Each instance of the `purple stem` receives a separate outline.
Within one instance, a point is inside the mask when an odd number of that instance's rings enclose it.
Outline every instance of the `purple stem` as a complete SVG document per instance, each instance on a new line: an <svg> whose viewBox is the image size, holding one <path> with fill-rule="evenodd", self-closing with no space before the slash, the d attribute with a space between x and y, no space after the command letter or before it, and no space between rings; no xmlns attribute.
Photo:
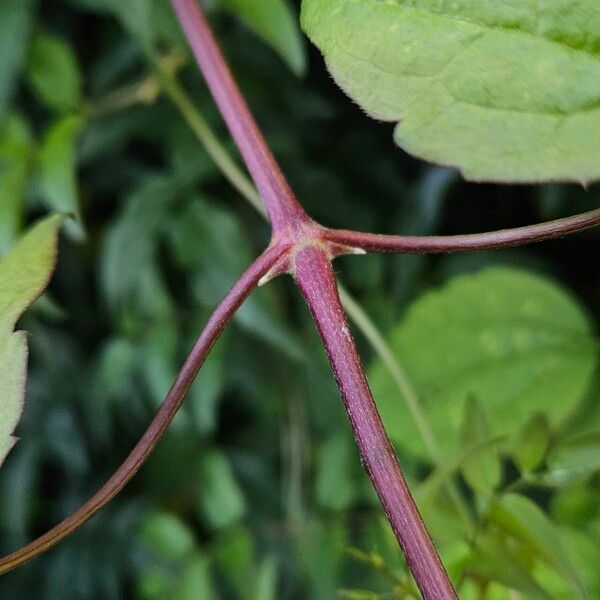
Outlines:
<svg viewBox="0 0 600 600"><path fill-rule="evenodd" d="M355 434L363 463L378 494L396 536L405 554L409 566L425 600L449 600L457 597L430 538L403 476L377 410L341 304L330 260L322 249L312 244L299 250L295 257L295 278L312 314L323 342Z"/></svg>
<svg viewBox="0 0 600 600"><path fill-rule="evenodd" d="M531 227L475 235L423 238L392 236L327 229L312 221L295 198L246 105L219 50L201 10L195 0L171 0L202 71L263 199L273 227L272 245L238 280L211 317L150 426L129 456L104 486L85 504L46 534L0 561L0 574L12 569L48 549L74 531L111 500L137 472L167 428L215 341L238 307L264 276L292 271L312 313L322 337L354 430L361 456L425 600L453 600L456 595L431 541L404 479L378 414L341 306L330 262L332 257L356 249L405 252L442 252L500 247L551 238L597 225L600 221L600 211Z"/></svg>
<svg viewBox="0 0 600 600"><path fill-rule="evenodd" d="M260 280L287 249L284 245L271 246L251 265L229 291L210 318L155 416L143 436L123 463L98 492L78 509L53 528L32 542L0 560L0 574L10 571L50 548L65 538L83 524L113 499L138 471L150 454L174 417L205 359L224 328L239 307Z"/></svg>
<svg viewBox="0 0 600 600"><path fill-rule="evenodd" d="M202 12L195 0L170 0L202 72L224 119L241 153L266 207L273 230L273 235L286 231L297 231L302 224L311 221L296 199L249 110L235 82Z"/></svg>
<svg viewBox="0 0 600 600"><path fill-rule="evenodd" d="M476 234L445 236L400 236L331 229L325 229L322 234L323 238L336 243L373 252L393 252L417 254L422 253L446 253L462 251L492 249L543 241L592 228L600 225L600 208L579 215L530 226Z"/></svg>

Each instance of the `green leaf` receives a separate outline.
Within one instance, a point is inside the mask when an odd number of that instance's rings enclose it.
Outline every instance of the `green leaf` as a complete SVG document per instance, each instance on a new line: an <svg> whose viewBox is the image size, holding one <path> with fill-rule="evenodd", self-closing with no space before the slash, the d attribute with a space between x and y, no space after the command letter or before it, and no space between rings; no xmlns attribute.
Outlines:
<svg viewBox="0 0 600 600"><path fill-rule="evenodd" d="M590 485L586 482L577 482L576 484L566 486L559 488L553 496L550 507L550 511L553 521L560 524L571 525L577 527L584 527L590 522L594 521L600 514L600 489L596 486Z"/></svg>
<svg viewBox="0 0 600 600"><path fill-rule="evenodd" d="M212 600L215 596L211 579L208 559L198 553L188 561L184 568L179 582L170 596L175 600Z"/></svg>
<svg viewBox="0 0 600 600"><path fill-rule="evenodd" d="M258 3L254 0L219 0L222 6L246 22L255 32L275 49L287 63L294 73L300 75L306 70L306 53L300 32L297 25L297 20L290 7L287 0L262 0Z"/></svg>
<svg viewBox="0 0 600 600"><path fill-rule="evenodd" d="M143 526L142 532L142 536L144 540L165 558L171 560L182 559L189 555L194 549L196 545L194 535L190 528L180 519L171 513L163 512L152 514L147 518Z"/></svg>
<svg viewBox="0 0 600 600"><path fill-rule="evenodd" d="M12 434L21 416L23 408L27 361L27 345L25 332L12 332L18 319L27 308L41 293L46 286L55 265L58 228L60 221L60 217L50 217L37 225L26 234L16 246L0 263L0 466L17 440Z"/></svg>
<svg viewBox="0 0 600 600"><path fill-rule="evenodd" d="M465 571L472 559L473 555L473 550L470 544L462 539L455 539L449 544L440 549L440 557L449 576L452 582L457 582L462 578Z"/></svg>
<svg viewBox="0 0 600 600"><path fill-rule="evenodd" d="M172 179L161 175L154 175L146 178L136 190L125 199L123 210L107 232L104 251L102 256L101 277L104 296L112 313L121 318L138 315L157 321L164 321L171 315L173 308L165 285L156 263L157 247L161 240L165 227L169 224L175 192Z"/></svg>
<svg viewBox="0 0 600 600"><path fill-rule="evenodd" d="M516 440L513 454L515 461L523 473L529 473L535 470L542 462L546 454L550 440L550 428L546 417L541 413L533 416L519 433Z"/></svg>
<svg viewBox="0 0 600 600"><path fill-rule="evenodd" d="M524 593L529 597L544 600L550 600L549 596L534 579L528 568L516 553L497 532L486 530L478 535L475 544L472 563L468 566L468 572L479 580L497 582Z"/></svg>
<svg viewBox="0 0 600 600"><path fill-rule="evenodd" d="M481 450L472 454L465 459L462 466L462 472L466 480L473 489L486 493L490 493L499 485L502 475L501 465L497 448L494 444L486 444L492 440L486 415L480 403L474 397L469 397L465 405L464 418L461 430L461 446L464 451L481 446Z"/></svg>
<svg viewBox="0 0 600 600"><path fill-rule="evenodd" d="M198 552L193 532L182 520L170 513L160 512L149 516L143 525L142 537L155 553L155 559L150 566L144 566L138 585L138 593L141 598L149 600L157 600L168 597L178 600L193 600L200 598L209 600L214 597L207 559Z"/></svg>
<svg viewBox="0 0 600 600"><path fill-rule="evenodd" d="M143 51L149 54L152 52L154 40L152 30L152 2L149 0L105 0L108 6L120 22L122 26L136 41L140 46Z"/></svg>
<svg viewBox="0 0 600 600"><path fill-rule="evenodd" d="M187 405L192 419L201 434L205 435L214 431L218 425L218 416L219 401L226 382L225 367L226 351L228 347L229 330L225 330L220 339L211 351L202 366L202 376L196 379L188 393Z"/></svg>
<svg viewBox="0 0 600 600"><path fill-rule="evenodd" d="M432 471L426 479L421 482L414 489L413 493L420 508L424 510L434 501L442 486L454 476L455 472L468 464L472 461L478 463L478 457L479 453L501 455L507 441L505 436L488 439L481 443L477 443L467 448L462 450L453 457L450 457Z"/></svg>
<svg viewBox="0 0 600 600"><path fill-rule="evenodd" d="M346 430L337 433L324 441L319 450L316 468L316 496L320 505L328 509L339 510L348 509L356 499L357 494L355 473L353 468L356 463L356 450L351 439Z"/></svg>
<svg viewBox="0 0 600 600"><path fill-rule="evenodd" d="M0 131L0 257L11 247L15 237L20 229L22 223L29 162L31 151L32 136L27 123L17 115L9 114Z"/></svg>
<svg viewBox="0 0 600 600"><path fill-rule="evenodd" d="M474 274L455 277L439 290L428 293L414 303L403 322L392 331L389 337L390 345L413 383L436 439L445 454L454 453L458 446L457 432L460 426L465 398L472 394L480 401L487 416L493 436L514 435L535 413L544 412L552 426L560 423L574 410L588 388L597 362L597 346L586 314L570 294L551 280L518 269L492 268ZM427 455L414 423L383 364L376 360L370 371L370 379L379 408L392 440L426 459Z"/></svg>
<svg viewBox="0 0 600 600"><path fill-rule="evenodd" d="M215 556L218 567L224 574L228 582L237 592L237 597L244 599L251 594L253 590L247 583L254 577L254 539L251 531L246 528L237 528L220 537L215 549Z"/></svg>
<svg viewBox="0 0 600 600"><path fill-rule="evenodd" d="M46 33L41 33L35 37L30 48L27 65L29 83L39 99L50 107L61 112L67 112L76 110L81 100L81 75L76 58L70 46L65 41Z"/></svg>
<svg viewBox="0 0 600 600"><path fill-rule="evenodd" d="M266 557L257 568L255 591L252 596L253 600L276 600L277 596L277 580L278 574L276 557L271 555Z"/></svg>
<svg viewBox="0 0 600 600"><path fill-rule="evenodd" d="M489 521L523 544L525 549L551 566L571 584L574 592L586 597L582 582L570 558L563 545L558 529L536 505L525 497L515 494L505 494L491 509L488 515Z"/></svg>
<svg viewBox="0 0 600 600"><path fill-rule="evenodd" d="M215 450L202 457L200 469L200 481L199 496L201 511L212 527L216 529L228 527L242 518L245 512L245 502L243 494L239 487L226 457L221 453Z"/></svg>
<svg viewBox="0 0 600 600"><path fill-rule="evenodd" d="M26 0L3 0L0 4L0 120L12 96L19 77L20 72L25 63L27 46L33 14L33 2Z"/></svg>
<svg viewBox="0 0 600 600"><path fill-rule="evenodd" d="M595 0L565 0L540 3L533 0L516 2L417 0L302 0L302 26L325 57L329 70L342 89L374 118L396 122L395 141L408 152L429 161L459 167L467 179L522 182L561 180L586 182L600 177L600 4Z"/></svg>
<svg viewBox="0 0 600 600"><path fill-rule="evenodd" d="M598 540L580 530L563 527L560 530L561 538L566 549L569 554L578 573L581 577L590 593L590 597L595 598L600 597L600 571L598 568L598 558L600 550L600 544ZM569 589L563 598L568 598Z"/></svg>
<svg viewBox="0 0 600 600"><path fill-rule="evenodd" d="M45 204L54 211L73 216L75 220L68 225L67 231L80 240L84 234L79 206L76 176L76 145L77 139L84 126L84 119L78 116L68 116L58 120L51 127L42 143L39 156L40 180L40 193Z"/></svg>
<svg viewBox="0 0 600 600"><path fill-rule="evenodd" d="M298 536L298 549L301 560L306 571L310 578L309 583L308 597L315 600L329 600L335 596L342 583L342 571L343 551L348 547L350 536L344 519L329 520L325 523L317 520L304 521Z"/></svg>
<svg viewBox="0 0 600 600"><path fill-rule="evenodd" d="M549 453L547 461L548 469L544 476L544 481L553 485L563 485L589 477L595 473L600 472L600 432L593 432L580 435L572 436L564 440Z"/></svg>

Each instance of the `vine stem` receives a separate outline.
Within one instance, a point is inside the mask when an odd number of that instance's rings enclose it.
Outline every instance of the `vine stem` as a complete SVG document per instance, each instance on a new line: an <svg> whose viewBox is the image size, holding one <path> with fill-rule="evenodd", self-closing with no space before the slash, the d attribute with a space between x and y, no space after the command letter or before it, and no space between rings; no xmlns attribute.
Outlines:
<svg viewBox="0 0 600 600"><path fill-rule="evenodd" d="M338 285L341 302L349 316L366 338L380 358L390 374L396 386L404 398L422 439L425 447L430 456L435 463L439 462L441 458L439 448L415 390L404 369L399 365L390 348L374 324L358 304L342 287Z"/></svg>
<svg viewBox="0 0 600 600"><path fill-rule="evenodd" d="M595 227L600 224L600 208L582 214L534 225L482 233L445 236L403 236L330 229L324 230L323 237L329 241L362 249L366 252L386 252L420 254L446 253L476 250L496 249L548 240Z"/></svg>
<svg viewBox="0 0 600 600"><path fill-rule="evenodd" d="M557 238L596 227L600 224L600 208L577 215L517 228L476 233L445 236L414 236L392 235L323 228L323 235L326 239L360 248L366 252L407 253L423 254L432 253L449 253L469 251L477 251L535 243ZM269 219L261 198L247 175L232 158L183 88L176 79L176 73L159 65L161 71L164 90L223 174L233 187L238 190L261 216ZM347 297L351 301L349 295L340 289L343 306Z"/></svg>
<svg viewBox="0 0 600 600"><path fill-rule="evenodd" d="M78 509L53 528L32 542L0 560L0 575L13 569L47 550L62 540L82 525L113 499L138 471L158 442L174 417L199 370L219 336L238 308L266 273L287 249L281 245L275 245L266 250L241 276L221 302L208 321L165 398L160 408L144 434L127 458L98 492Z"/></svg>
<svg viewBox="0 0 600 600"><path fill-rule="evenodd" d="M361 307L348 293L342 286L338 285L339 295L343 306L351 320L368 341L383 363L406 404L423 441L425 447L432 461L438 468L441 464L443 457L418 396L410 380L405 371L394 356L391 349L378 329ZM472 516L463 496L453 481L447 481L446 488L448 493L463 521L468 532L472 531L474 526Z"/></svg>
<svg viewBox="0 0 600 600"><path fill-rule="evenodd" d="M295 279L309 307L323 342L354 431L363 464L378 494L383 507L406 557L408 565L425 600L449 600L457 597L434 547L405 481L376 407L341 304L330 259L321 247L310 245L303 248L295 254Z"/></svg>
<svg viewBox="0 0 600 600"><path fill-rule="evenodd" d="M390 252L443 252L492 248L547 239L588 228L600 223L600 210L542 225L482 234L420 238L383 235L328 229L312 221L294 196L239 91L196 0L171 0L199 65L256 185L272 226L272 244L238 280L212 315L148 429L122 465L93 497L54 528L23 548L0 560L0 575L48 549L74 531L110 501L137 472L165 431L214 343L241 303L256 286L283 272L293 273L310 309L320 333L354 430L361 456L425 600L453 600L456 595L409 491L376 409L340 300L331 262L336 255L369 251ZM248 197L251 191L240 177L234 162L223 161L229 156L218 151L220 145L202 119L191 119L193 108L181 94L181 88L169 87L167 91L199 137L210 145L213 157L240 191Z"/></svg>
<svg viewBox="0 0 600 600"><path fill-rule="evenodd" d="M311 220L296 199L250 112L244 99L235 82L198 3L194 0L170 0L211 92L247 166L266 208L272 227L274 236L283 232L298 231Z"/></svg>

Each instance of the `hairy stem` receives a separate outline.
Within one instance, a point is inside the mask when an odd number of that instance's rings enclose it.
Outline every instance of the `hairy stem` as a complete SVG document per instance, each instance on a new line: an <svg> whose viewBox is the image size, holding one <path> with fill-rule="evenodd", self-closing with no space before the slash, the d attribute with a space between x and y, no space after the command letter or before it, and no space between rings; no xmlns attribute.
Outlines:
<svg viewBox="0 0 600 600"><path fill-rule="evenodd" d="M377 410L341 304L330 260L321 247L310 245L297 250L294 260L296 281L309 307L322 339L353 428L363 463L376 490L396 536L404 552L410 568L425 600L442 600L455 599L456 595L418 511L401 471Z"/></svg>
<svg viewBox="0 0 600 600"><path fill-rule="evenodd" d="M281 246L272 246L251 265L234 285L213 313L194 346L160 408L144 434L127 458L100 490L77 510L45 534L18 550L0 560L0 574L6 573L47 550L65 538L82 525L115 497L139 470L159 441L174 417L205 359L224 328L245 299L256 286L261 278L287 249Z"/></svg>
<svg viewBox="0 0 600 600"><path fill-rule="evenodd" d="M600 208L583 214L534 225L477 234L442 236L400 236L331 229L325 231L323 236L330 241L372 252L389 252L419 254L444 253L493 249L532 243L564 236L600 225Z"/></svg>
<svg viewBox="0 0 600 600"><path fill-rule="evenodd" d="M235 82L201 10L195 0L171 0L172 4L198 63L223 117L242 155L267 210L274 234L293 230L297 232L303 224L311 222L304 210L297 201L250 112Z"/></svg>

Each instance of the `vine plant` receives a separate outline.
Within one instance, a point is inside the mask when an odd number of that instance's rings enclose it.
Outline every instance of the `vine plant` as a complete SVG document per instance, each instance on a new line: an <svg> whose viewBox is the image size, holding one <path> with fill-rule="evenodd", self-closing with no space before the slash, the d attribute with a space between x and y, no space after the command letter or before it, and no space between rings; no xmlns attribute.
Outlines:
<svg viewBox="0 0 600 600"><path fill-rule="evenodd" d="M238 308L254 289L283 274L292 275L311 312L326 351L353 429L362 461L377 493L420 591L426 600L448 600L457 597L411 495L377 410L345 315L331 263L339 255L360 255L368 252L441 253L506 247L550 239L600 225L600 210L538 225L479 234L453 236L411 237L330 229L312 220L293 193L242 97L196 0L170 0L212 94L254 181L271 225L272 235L270 245L243 273L212 314L152 422L127 459L98 492L77 510L41 537L0 560L0 574L13 569L50 548L81 526L115 496L135 474L150 454L171 422L212 347ZM168 91L177 101L177 88Z"/></svg>

